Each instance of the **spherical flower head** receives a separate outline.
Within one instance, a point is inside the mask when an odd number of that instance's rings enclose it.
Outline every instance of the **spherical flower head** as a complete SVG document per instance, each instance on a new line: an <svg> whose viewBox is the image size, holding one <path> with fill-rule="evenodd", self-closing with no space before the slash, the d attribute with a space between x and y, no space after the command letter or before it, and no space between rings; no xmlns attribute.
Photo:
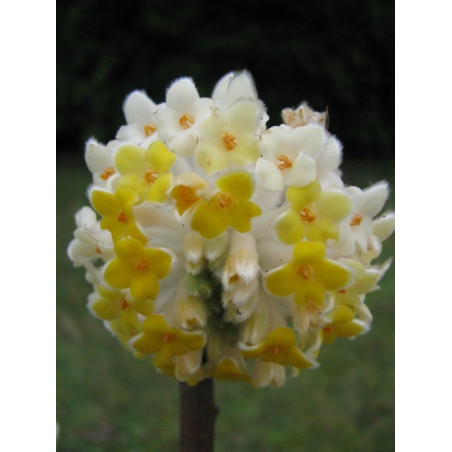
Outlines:
<svg viewBox="0 0 452 452"><path fill-rule="evenodd" d="M85 268L87 280L93 287L87 301L89 310L136 358L149 359L158 372L194 386L206 377L245 383L258 387L284 385L288 369L293 374L319 366L321 348L342 339L352 339L371 330L372 315L366 304L366 295L376 290L391 261L380 264L372 261L381 253L383 241L394 231L394 212L380 213L390 191L384 181L363 190L345 185L341 178L342 144L328 130L327 114L313 111L305 102L295 109L283 109L283 124L267 129L268 116L248 71L226 73L215 86L211 98L201 98L191 78L179 78L169 86L163 103L157 105L142 91L133 91L124 102L125 125L120 126L115 138L104 145L91 138L85 146L85 160L93 176L88 195L92 208L85 206L76 215L76 230L67 252L75 266Z"/></svg>

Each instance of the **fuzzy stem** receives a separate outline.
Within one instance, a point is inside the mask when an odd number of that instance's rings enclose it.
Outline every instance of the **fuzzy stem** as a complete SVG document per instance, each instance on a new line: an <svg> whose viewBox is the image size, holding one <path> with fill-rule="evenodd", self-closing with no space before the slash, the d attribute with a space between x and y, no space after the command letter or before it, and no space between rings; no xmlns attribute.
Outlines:
<svg viewBox="0 0 452 452"><path fill-rule="evenodd" d="M195 386L190 386L183 382L179 382L180 392L180 438L179 440L180 452L213 452L214 448L214 426L216 417L218 412L218 408L214 402L214 386L213 379L208 378L201 381Z"/></svg>

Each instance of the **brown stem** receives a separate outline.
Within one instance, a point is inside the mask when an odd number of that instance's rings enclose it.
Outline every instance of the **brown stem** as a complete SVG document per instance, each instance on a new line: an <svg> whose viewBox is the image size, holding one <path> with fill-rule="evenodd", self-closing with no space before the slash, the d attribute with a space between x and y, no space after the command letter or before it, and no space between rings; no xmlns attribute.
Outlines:
<svg viewBox="0 0 452 452"><path fill-rule="evenodd" d="M190 386L183 382L180 382L180 439L179 444L180 448L180 452L213 452L214 448L214 425L218 410L214 402L214 388L213 379L208 378L201 381L195 386Z"/></svg>

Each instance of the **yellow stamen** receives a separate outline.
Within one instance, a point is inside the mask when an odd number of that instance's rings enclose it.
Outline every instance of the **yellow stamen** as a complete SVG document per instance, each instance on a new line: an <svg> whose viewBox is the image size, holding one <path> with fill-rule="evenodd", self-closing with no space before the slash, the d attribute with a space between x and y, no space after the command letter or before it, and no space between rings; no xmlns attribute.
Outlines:
<svg viewBox="0 0 452 452"><path fill-rule="evenodd" d="M282 346L280 345L275 345L271 347L273 353L277 356L281 352L282 348Z"/></svg>
<svg viewBox="0 0 452 452"><path fill-rule="evenodd" d="M182 128L187 129L191 127L194 124L195 120L192 115L187 114L183 114L179 119L179 123Z"/></svg>
<svg viewBox="0 0 452 452"><path fill-rule="evenodd" d="M117 218L118 221L124 223L128 223L128 219L125 213L123 212L125 211L121 211Z"/></svg>
<svg viewBox="0 0 452 452"><path fill-rule="evenodd" d="M95 251L99 254L101 254L101 249L97 246L96 245Z"/></svg>
<svg viewBox="0 0 452 452"><path fill-rule="evenodd" d="M101 179L106 180L112 175L115 173L115 169L112 167L108 167L104 169L104 174L103 172L100 176Z"/></svg>
<svg viewBox="0 0 452 452"><path fill-rule="evenodd" d="M144 176L145 179L148 184L152 184L157 180L158 176L158 172L157 172L153 170L146 170Z"/></svg>
<svg viewBox="0 0 452 452"><path fill-rule="evenodd" d="M222 193L219 197L217 201L220 207L222 208L226 208L231 206L232 202L232 198L229 194L225 193Z"/></svg>
<svg viewBox="0 0 452 452"><path fill-rule="evenodd" d="M149 263L147 259L144 257L140 257L136 262L135 267L138 272L142 272L146 271L149 267Z"/></svg>
<svg viewBox="0 0 452 452"><path fill-rule="evenodd" d="M237 274L235 274L229 277L229 283L231 284L237 282L239 279L240 281L240 276Z"/></svg>
<svg viewBox="0 0 452 452"><path fill-rule="evenodd" d="M327 333L331 333L332 331L332 327L330 326L326 326L328 327L324 327L324 331Z"/></svg>
<svg viewBox="0 0 452 452"><path fill-rule="evenodd" d="M223 144L227 151L232 151L237 145L237 140L235 136L231 134L226 132L223 136Z"/></svg>
<svg viewBox="0 0 452 452"><path fill-rule="evenodd" d="M129 306L128 302L124 299L122 299L120 303L121 310L126 310Z"/></svg>
<svg viewBox="0 0 452 452"><path fill-rule="evenodd" d="M145 125L144 127L144 131L146 136L151 136L157 129L157 127L150 125Z"/></svg>
<svg viewBox="0 0 452 452"><path fill-rule="evenodd" d="M280 155L277 160L277 165L279 170L283 171L284 170L292 168L293 165L291 160L286 156L284 155Z"/></svg>
<svg viewBox="0 0 452 452"><path fill-rule="evenodd" d="M303 279L308 280L310 275L310 269L308 265L302 265L296 269L298 273Z"/></svg>
<svg viewBox="0 0 452 452"><path fill-rule="evenodd" d="M355 226L360 225L362 220L362 216L360 214L356 213L355 213L351 219L350 224L350 226Z"/></svg>
<svg viewBox="0 0 452 452"><path fill-rule="evenodd" d="M302 221L310 223L314 221L315 221L316 218L312 211L308 208L303 208L301 212L300 211L300 216Z"/></svg>
<svg viewBox="0 0 452 452"><path fill-rule="evenodd" d="M346 293L346 289L342 289L338 291L339 293L344 294Z"/></svg>
<svg viewBox="0 0 452 452"><path fill-rule="evenodd" d="M175 334L171 334L167 333L166 335L165 333L163 339L166 344L168 344L173 341L173 340L175 336Z"/></svg>

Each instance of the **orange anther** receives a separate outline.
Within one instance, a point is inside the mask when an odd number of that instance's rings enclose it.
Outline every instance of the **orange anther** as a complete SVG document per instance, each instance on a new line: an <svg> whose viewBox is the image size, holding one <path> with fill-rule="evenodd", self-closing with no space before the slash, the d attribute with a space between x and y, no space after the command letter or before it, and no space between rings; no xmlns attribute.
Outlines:
<svg viewBox="0 0 452 452"><path fill-rule="evenodd" d="M120 304L121 310L126 310L129 306L128 302L124 299L121 299Z"/></svg>
<svg viewBox="0 0 452 452"><path fill-rule="evenodd" d="M152 184L157 180L158 176L158 172L157 172L153 170L146 170L144 176L145 179L148 184Z"/></svg>
<svg viewBox="0 0 452 452"><path fill-rule="evenodd" d="M115 173L115 169L112 167L108 167L104 169L104 174L103 172L100 176L101 179L106 180L112 175Z"/></svg>
<svg viewBox="0 0 452 452"><path fill-rule="evenodd" d="M283 171L284 170L292 168L293 165L291 160L286 156L284 155L280 155L277 160L277 165L279 170Z"/></svg>
<svg viewBox="0 0 452 452"><path fill-rule="evenodd" d="M120 222L124 223L128 223L128 219L124 211L121 211L118 216L117 219Z"/></svg>
<svg viewBox="0 0 452 452"><path fill-rule="evenodd" d="M231 134L226 132L223 136L223 144L227 151L232 151L237 145L237 140L235 136Z"/></svg>
<svg viewBox="0 0 452 452"><path fill-rule="evenodd" d="M282 349L282 346L280 345L275 345L271 347L273 354L277 356L278 355L279 355Z"/></svg>
<svg viewBox="0 0 452 452"><path fill-rule="evenodd" d="M166 333L168 334L164 334L163 339L166 344L168 344L173 341L173 340L175 336L175 334L174 334Z"/></svg>
<svg viewBox="0 0 452 452"><path fill-rule="evenodd" d="M310 275L310 269L308 265L301 265L301 266L297 268L297 271L300 276L305 280L308 280Z"/></svg>
<svg viewBox="0 0 452 452"><path fill-rule="evenodd" d="M235 274L229 277L229 283L231 284L237 282L239 279L240 281L240 276L237 274Z"/></svg>
<svg viewBox="0 0 452 452"><path fill-rule="evenodd" d="M149 267L149 263L148 261L145 257L141 257L137 259L135 266L136 270L140 272L146 271Z"/></svg>
<svg viewBox="0 0 452 452"><path fill-rule="evenodd" d="M308 208L303 208L301 212L300 211L300 216L302 221L310 223L314 221L315 221L316 218L312 211Z"/></svg>
<svg viewBox="0 0 452 452"><path fill-rule="evenodd" d="M144 131L146 136L151 136L157 129L157 127L150 125L145 125L144 127Z"/></svg>
<svg viewBox="0 0 452 452"><path fill-rule="evenodd" d="M102 253L100 248L97 246L96 245L95 251L99 254L101 254Z"/></svg>
<svg viewBox="0 0 452 452"><path fill-rule="evenodd" d="M344 294L346 293L346 289L342 289L338 291L339 293Z"/></svg>
<svg viewBox="0 0 452 452"><path fill-rule="evenodd" d="M232 202L232 198L229 194L225 193L222 193L218 198L217 202L221 208L226 208L231 206Z"/></svg>
<svg viewBox="0 0 452 452"><path fill-rule="evenodd" d="M356 213L355 213L351 219L350 224L350 226L355 226L360 225L362 220L362 216L360 214Z"/></svg>
<svg viewBox="0 0 452 452"><path fill-rule="evenodd" d="M332 331L332 327L330 326L326 326L328 327L324 327L324 331L327 333L331 333Z"/></svg>
<svg viewBox="0 0 452 452"><path fill-rule="evenodd" d="M194 124L195 120L192 115L187 114L183 114L179 119L179 123L182 128L187 129L191 127Z"/></svg>

